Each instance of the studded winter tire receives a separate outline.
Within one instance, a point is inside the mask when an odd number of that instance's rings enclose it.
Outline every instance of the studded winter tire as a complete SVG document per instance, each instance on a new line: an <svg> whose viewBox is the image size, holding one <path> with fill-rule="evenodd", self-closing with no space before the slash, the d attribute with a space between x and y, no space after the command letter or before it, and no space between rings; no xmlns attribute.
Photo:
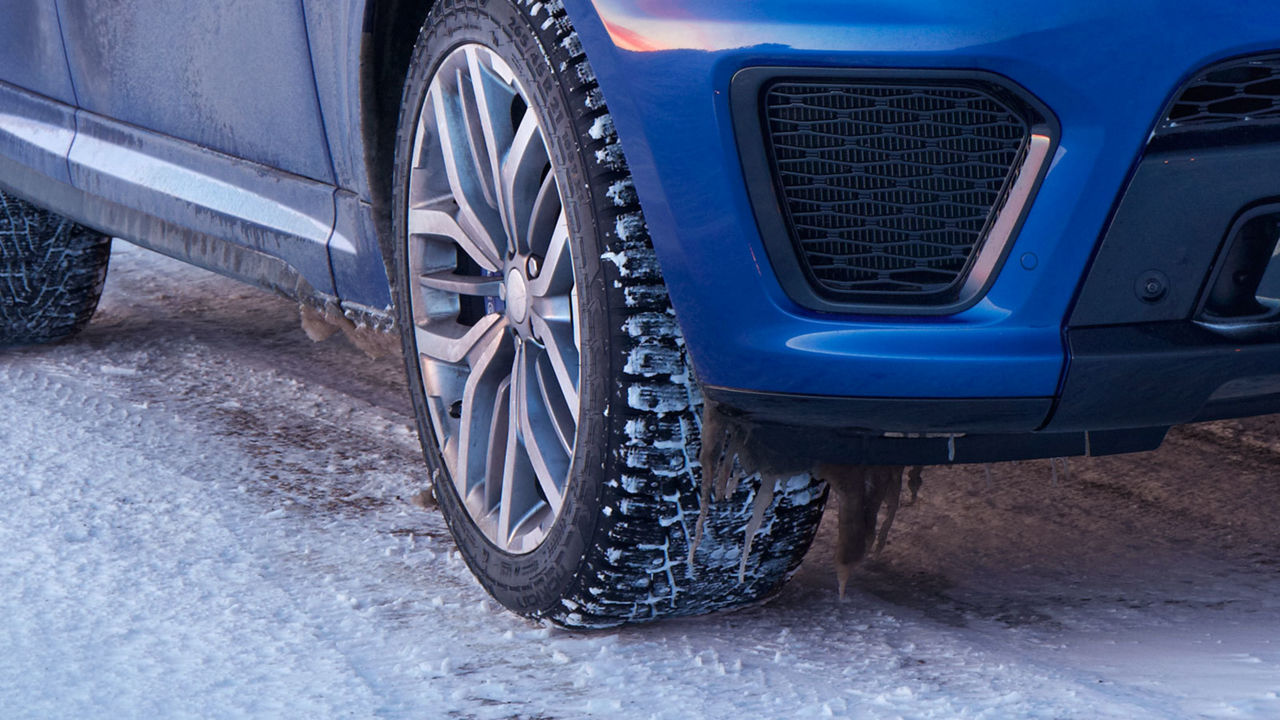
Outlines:
<svg viewBox="0 0 1280 720"><path fill-rule="evenodd" d="M105 280L110 252L110 238L0 191L0 346L28 345L52 342L69 337L83 328L94 314Z"/></svg>
<svg viewBox="0 0 1280 720"><path fill-rule="evenodd" d="M402 99L394 180L394 288L418 427L439 504L467 563L494 598L513 611L570 626L597 627L753 604L777 591L799 564L818 523L826 488L804 476L769 482L747 477L726 500L700 499L700 399L620 144L586 58L559 2L519 0L442 0L433 8L416 43Z"/></svg>

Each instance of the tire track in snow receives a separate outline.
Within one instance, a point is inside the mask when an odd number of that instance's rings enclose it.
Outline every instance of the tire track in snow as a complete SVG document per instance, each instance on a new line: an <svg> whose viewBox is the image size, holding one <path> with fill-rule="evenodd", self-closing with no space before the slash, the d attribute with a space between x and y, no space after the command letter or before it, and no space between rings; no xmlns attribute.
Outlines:
<svg viewBox="0 0 1280 720"><path fill-rule="evenodd" d="M311 632L342 655L356 676L382 699L381 711L412 716L440 706L419 675L397 679L396 664L415 660L388 652L380 641L376 617L355 628L361 605L376 601L358 597L349 583L325 583L326 562L333 573L361 558L380 530L376 521L366 534L353 532L348 521L403 502L395 493L407 495L412 479L407 470L418 469L416 441L402 423L355 398L331 398L326 391L314 392L272 371L241 370L232 360L203 357L197 366L183 362L199 351L179 341L168 349L179 361L169 368L168 358L155 359L149 373L132 376L102 375L91 382L75 381L66 366L47 373L28 367L15 371L0 368L0 386L31 388L25 398L34 405L53 398L51 410L74 422L88 415L96 419L93 430L123 445L137 446L153 464L164 465L179 459L177 472L203 485L213 514L255 562L256 570L289 598ZM403 508L397 513L417 536L445 537L444 524L435 517ZM332 473L299 472L299 467L318 461ZM406 471L387 471L385 455L403 463ZM331 534L335 553L314 546ZM470 587L470 575L457 571L457 586ZM300 546L294 541L300 532L316 535ZM371 479L360 471L373 466L379 475ZM305 593L316 589L319 574L324 595ZM408 585L415 579L402 571L399 580ZM222 395L206 395L209 387L217 387ZM296 454L308 456L299 464Z"/></svg>
<svg viewBox="0 0 1280 720"><path fill-rule="evenodd" d="M117 685L110 702L69 692L63 703L77 703L83 716L136 715L150 710L162 716L202 716L214 711L230 716L251 715L271 707L288 708L282 688L265 679L266 693L255 696L251 682L232 695L204 684L193 670L170 658L175 666L144 670L150 658L114 648L110 640L163 630L182 636L174 622L209 632L186 651L206 662L235 664L242 652L230 643L250 641L269 650L249 653L279 666L282 658L309 668L321 679L310 692L331 696L327 703L299 699L296 709L311 705L315 712L349 712L372 705L368 686L352 683L345 657L322 651L323 630L299 610L285 610L283 592L262 583L270 572L235 536L234 527L220 516L219 481L245 472L215 452L192 453L193 444L169 417L106 393L67 374L0 363L0 405L28 421L0 432L5 447L28 445L53 451L14 468L6 479L6 493L27 485L27 497L10 498L9 509L23 514L5 525L15 532L27 521L49 516L53 531L70 524L76 548L60 549L76 580L89 580L88 587L75 587L88 601L61 614L59 626L66 636L47 638L55 650L63 643L89 653L82 670L112 676ZM21 588L21 595L40 597L46 602L21 609L42 615L68 590L63 579L24 575L5 584ZM231 579L251 599L267 601L265 608L237 609L239 598L231 598L219 622L204 615L203 600L227 601L207 584L211 577ZM204 689L208 696L188 699L156 691L157 673L176 688ZM5 717L65 715L67 707L46 712L38 702L6 710ZM135 589L121 584L137 574L143 582L172 584L197 596L194 603L181 592L176 597L162 585ZM164 559L165 547L144 546L166 538L178 541L178 551L197 554ZM200 526L192 531L168 525L169 511ZM109 540L124 535L132 556L120 557ZM155 577L149 572L203 568L206 572ZM51 458L56 457L58 477L36 475ZM218 552L211 558L192 546L192 532L200 546L210 543ZM113 587L93 587L93 580L112 579ZM248 667L207 667L212 674ZM129 697L138 685L152 697ZM217 460L218 477L208 475L209 462ZM18 627L9 640L20 640L26 627ZM131 612L126 620L114 616L121 608ZM312 684L288 678L295 688ZM161 636L143 645L165 644ZM120 452L124 448L140 448L142 453ZM201 580L207 585L188 588L191 582ZM177 607L160 605L165 601L177 601ZM44 411L34 417L32 406Z"/></svg>

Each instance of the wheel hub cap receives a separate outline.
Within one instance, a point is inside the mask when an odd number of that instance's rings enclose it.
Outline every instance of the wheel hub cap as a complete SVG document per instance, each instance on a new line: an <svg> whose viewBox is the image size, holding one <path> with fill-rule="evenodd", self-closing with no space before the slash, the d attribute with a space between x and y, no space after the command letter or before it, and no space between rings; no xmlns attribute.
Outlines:
<svg viewBox="0 0 1280 720"><path fill-rule="evenodd" d="M523 324L528 316L529 308L529 297L528 284L523 275L518 269L512 269L508 274L506 284L506 308L508 317L516 324Z"/></svg>

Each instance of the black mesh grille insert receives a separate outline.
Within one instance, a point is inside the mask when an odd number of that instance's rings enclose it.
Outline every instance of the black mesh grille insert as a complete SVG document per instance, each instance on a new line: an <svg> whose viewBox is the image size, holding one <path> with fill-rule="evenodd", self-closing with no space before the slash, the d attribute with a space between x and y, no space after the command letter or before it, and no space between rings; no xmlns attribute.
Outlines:
<svg viewBox="0 0 1280 720"><path fill-rule="evenodd" d="M1030 133L1027 118L996 90L973 84L882 82L826 79L773 81L763 92L765 133L786 220L802 266L817 293L832 300L857 303L940 304L952 300L1014 180Z"/></svg>
<svg viewBox="0 0 1280 720"><path fill-rule="evenodd" d="M1222 130L1280 123L1280 53L1233 60L1211 67L1195 76L1181 91L1158 129L1156 134L1169 134L1183 131L1206 130Z"/></svg>

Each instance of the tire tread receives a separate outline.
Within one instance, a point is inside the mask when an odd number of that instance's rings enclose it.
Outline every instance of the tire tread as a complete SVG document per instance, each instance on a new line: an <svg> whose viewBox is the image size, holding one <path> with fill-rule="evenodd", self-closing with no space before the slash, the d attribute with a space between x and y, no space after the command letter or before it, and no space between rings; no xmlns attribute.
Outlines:
<svg viewBox="0 0 1280 720"><path fill-rule="evenodd" d="M111 242L110 238L0 191L0 345L24 345L48 343L64 339L80 331L93 317L105 282Z"/></svg>
<svg viewBox="0 0 1280 720"><path fill-rule="evenodd" d="M602 524L574 582L558 606L537 614L570 627L601 627L673 616L693 615L758 603L778 591L798 566L816 531L826 494L825 484L805 476L779 481L745 564L740 559L762 480L756 474L743 480L728 499L710 502L703 515L699 457L702 402L618 134L582 46L560 0L522 0L536 26L556 27L558 53L551 54L553 66L574 69L564 75L570 97L586 110L580 121L587 128L584 154L595 159L594 186L608 188L607 217L599 217L607 248L602 257L624 302L612 309L622 319L614 338L622 379L619 400L609 408L622 432L604 488ZM700 515L703 523L701 541L696 543Z"/></svg>

